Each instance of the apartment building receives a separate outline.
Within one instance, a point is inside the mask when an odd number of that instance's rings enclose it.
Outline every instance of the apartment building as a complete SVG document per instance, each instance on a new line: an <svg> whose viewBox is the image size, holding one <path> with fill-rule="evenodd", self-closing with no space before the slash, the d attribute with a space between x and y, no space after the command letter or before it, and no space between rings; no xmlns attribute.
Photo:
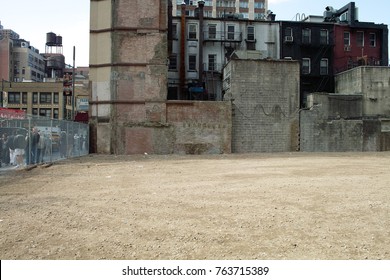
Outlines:
<svg viewBox="0 0 390 280"><path fill-rule="evenodd" d="M204 17L209 18L215 18L232 17L248 19L254 20L255 19L265 19L267 14L268 6L268 0L204 0ZM196 10L198 6L198 0L172 0L173 4L172 15L175 16L181 16L181 6L184 2L187 7L186 12L185 10L186 15L191 17L195 16L197 12Z"/></svg>
<svg viewBox="0 0 390 280"><path fill-rule="evenodd" d="M169 60L168 83L168 100L223 100L222 75L223 67L229 60L232 55L240 56L244 55L254 59L279 59L280 48L279 35L279 22L267 20L257 21L245 19L223 17L218 18L186 17L183 12L181 17L172 17L172 45ZM188 10L184 4L181 9ZM200 6L200 11L206 7Z"/></svg>
<svg viewBox="0 0 390 280"><path fill-rule="evenodd" d="M15 82L31 81L38 82L42 82L45 77L45 64L44 57L40 54L38 49L30 45L30 42L22 39L13 40L13 63L14 67L12 80Z"/></svg>
<svg viewBox="0 0 390 280"><path fill-rule="evenodd" d="M18 34L12 30L8 29L3 29L1 25L0 32L0 78L8 81L21 82L25 80L29 81L42 82L45 76L45 66L44 57L40 54L38 49L30 45L30 42L23 39L20 39Z"/></svg>

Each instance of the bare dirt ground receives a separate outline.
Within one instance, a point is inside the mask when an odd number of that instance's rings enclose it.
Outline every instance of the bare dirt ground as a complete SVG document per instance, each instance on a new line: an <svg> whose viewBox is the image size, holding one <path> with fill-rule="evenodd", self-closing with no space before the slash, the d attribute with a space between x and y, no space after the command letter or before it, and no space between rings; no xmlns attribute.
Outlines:
<svg viewBox="0 0 390 280"><path fill-rule="evenodd" d="M38 167L30 171L13 171L0 174L0 259L247 259L390 259L390 153L365 153L321 154L287 153L281 154L219 155L211 156L112 156L94 155L58 162L47 168Z"/></svg>

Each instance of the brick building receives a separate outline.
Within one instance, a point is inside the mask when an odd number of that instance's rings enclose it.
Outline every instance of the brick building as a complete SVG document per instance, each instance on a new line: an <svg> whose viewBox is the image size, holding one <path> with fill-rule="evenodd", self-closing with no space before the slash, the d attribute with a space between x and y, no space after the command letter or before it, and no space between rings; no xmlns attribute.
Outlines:
<svg viewBox="0 0 390 280"><path fill-rule="evenodd" d="M265 19L267 15L268 4L268 0L204 0L204 17L209 18L233 18L252 19L250 20L259 19ZM172 14L174 16L182 16L181 4L185 3L187 7L185 14L187 16L195 16L197 12L196 10L198 6L198 0L172 0L172 7L173 5Z"/></svg>

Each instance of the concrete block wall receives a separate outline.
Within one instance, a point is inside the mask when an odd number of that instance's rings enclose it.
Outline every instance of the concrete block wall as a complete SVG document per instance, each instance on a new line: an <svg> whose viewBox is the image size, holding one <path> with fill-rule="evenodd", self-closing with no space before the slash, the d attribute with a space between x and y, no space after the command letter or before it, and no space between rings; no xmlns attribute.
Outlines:
<svg viewBox="0 0 390 280"><path fill-rule="evenodd" d="M301 111L300 116L300 150L306 152L337 152L360 151L386 151L390 150L390 119L374 118L368 118L363 116L363 96L358 94L343 94L313 93L308 97L310 109Z"/></svg>
<svg viewBox="0 0 390 280"><path fill-rule="evenodd" d="M336 152L359 151L363 151L363 120L323 119L320 112L322 109L317 107L310 110L302 110L300 116L300 151L305 152Z"/></svg>
<svg viewBox="0 0 390 280"><path fill-rule="evenodd" d="M372 117L381 116L390 117L390 68L388 67L360 66L336 75L335 80L335 85L336 93L351 94L359 93L363 95L363 115L366 117Z"/></svg>
<svg viewBox="0 0 390 280"><path fill-rule="evenodd" d="M231 60L228 65L226 73L224 77L225 85L228 84L225 96L225 100L232 100L233 108L232 139L232 151L237 153L256 152L277 152L296 151L298 148L299 127L298 122L299 100L299 63L295 61L255 60Z"/></svg>

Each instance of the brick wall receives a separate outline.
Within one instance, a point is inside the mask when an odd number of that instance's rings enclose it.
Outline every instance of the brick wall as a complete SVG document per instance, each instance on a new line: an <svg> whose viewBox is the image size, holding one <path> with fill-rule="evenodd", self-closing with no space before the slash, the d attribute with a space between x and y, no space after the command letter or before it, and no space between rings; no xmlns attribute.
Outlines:
<svg viewBox="0 0 390 280"><path fill-rule="evenodd" d="M159 119L151 119L144 121L133 118L127 122L122 122L120 126L115 127L111 127L112 133L115 133L115 138L122 140L117 142L113 148L115 154L141 154L145 153L154 154L210 154L231 153L231 106L230 102L203 102L199 101L193 102L191 101L173 102L164 103L127 104L123 107L130 111L139 111L140 114L145 107L157 110L156 115ZM164 107L164 121L160 120L161 113L158 108Z"/></svg>

